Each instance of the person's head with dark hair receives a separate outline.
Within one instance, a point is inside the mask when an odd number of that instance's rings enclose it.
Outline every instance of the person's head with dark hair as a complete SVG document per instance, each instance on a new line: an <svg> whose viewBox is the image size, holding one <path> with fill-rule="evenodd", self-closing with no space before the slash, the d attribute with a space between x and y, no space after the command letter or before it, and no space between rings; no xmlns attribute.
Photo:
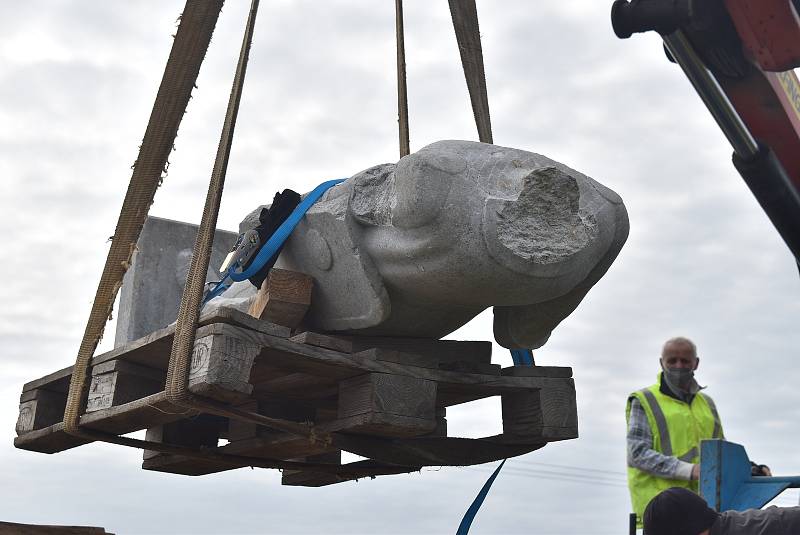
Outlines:
<svg viewBox="0 0 800 535"><path fill-rule="evenodd" d="M688 489L675 487L663 491L654 497L646 507L643 515L644 535L706 535L713 524L719 517L719 513L710 508L702 498Z"/></svg>

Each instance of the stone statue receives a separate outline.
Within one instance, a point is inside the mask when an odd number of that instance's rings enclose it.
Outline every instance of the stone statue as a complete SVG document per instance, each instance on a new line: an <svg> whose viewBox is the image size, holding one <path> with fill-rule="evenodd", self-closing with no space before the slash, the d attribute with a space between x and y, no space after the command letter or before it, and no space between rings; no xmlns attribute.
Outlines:
<svg viewBox="0 0 800 535"><path fill-rule="evenodd" d="M305 321L311 329L370 335L439 338L457 329L489 306L494 306L494 331L497 342L508 348L537 348L544 344L557 324L569 315L610 266L627 238L629 227L625 207L616 193L578 172L536 153L468 141L439 141L401 159L398 163L372 166L331 189L314 205L289 239L275 266L310 274L315 281L312 304ZM226 305L246 309L256 288L247 281L235 284L224 296L210 301L206 307ZM242 221L240 232L257 226L259 207Z"/></svg>

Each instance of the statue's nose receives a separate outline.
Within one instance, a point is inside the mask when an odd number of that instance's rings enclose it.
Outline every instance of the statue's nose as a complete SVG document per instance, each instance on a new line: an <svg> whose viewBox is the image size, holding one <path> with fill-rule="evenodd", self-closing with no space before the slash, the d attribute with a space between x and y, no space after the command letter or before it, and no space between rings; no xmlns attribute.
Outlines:
<svg viewBox="0 0 800 535"><path fill-rule="evenodd" d="M496 260L514 270L526 273L533 269L540 273L542 267L559 264L587 248L598 236L598 224L592 212L580 209L581 192L576 178L556 167L546 167L533 171L524 177L521 192L516 200L489 199L486 204L484 214L484 237L489 252Z"/></svg>

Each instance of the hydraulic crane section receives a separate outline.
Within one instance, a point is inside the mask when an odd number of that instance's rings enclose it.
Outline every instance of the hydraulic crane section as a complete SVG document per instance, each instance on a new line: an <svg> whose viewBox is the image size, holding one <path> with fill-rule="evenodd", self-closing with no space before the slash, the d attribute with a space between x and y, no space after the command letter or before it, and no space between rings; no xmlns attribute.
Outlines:
<svg viewBox="0 0 800 535"><path fill-rule="evenodd" d="M669 59L678 63L734 148L734 165L796 258L800 261L800 84L792 69L800 67L800 0L616 0L612 7L612 24L617 37L626 38L637 32L656 31L662 36Z"/></svg>

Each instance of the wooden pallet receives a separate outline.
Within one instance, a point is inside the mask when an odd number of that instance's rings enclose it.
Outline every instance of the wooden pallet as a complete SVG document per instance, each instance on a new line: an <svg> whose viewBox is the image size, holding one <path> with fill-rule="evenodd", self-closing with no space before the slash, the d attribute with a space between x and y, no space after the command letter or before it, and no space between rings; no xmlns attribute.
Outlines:
<svg viewBox="0 0 800 535"><path fill-rule="evenodd" d="M93 358L91 383L86 412L80 418L81 427L122 435L147 428L147 440L197 447L249 457L341 464L341 449L369 458L357 465L380 473L418 470L421 466L470 465L510 457L537 449L549 442L577 437L577 417L571 368L559 367L504 367L491 364L491 343L394 338L333 336L311 332L292 333L289 328L254 318L232 309L222 309L201 318L191 363L189 389L197 395L286 420L314 423L315 428L336 438L329 443L319 443L282 431L179 408L168 402L163 387L175 327L167 328ZM53 454L88 442L65 433L61 422L72 368L66 368L23 385L15 447ZM468 439L447 436L446 407L499 394L502 401L503 433L492 437ZM145 450L143 469L189 475L202 475L240 467L229 463ZM283 485L320 486L351 479L339 474L283 470Z"/></svg>

